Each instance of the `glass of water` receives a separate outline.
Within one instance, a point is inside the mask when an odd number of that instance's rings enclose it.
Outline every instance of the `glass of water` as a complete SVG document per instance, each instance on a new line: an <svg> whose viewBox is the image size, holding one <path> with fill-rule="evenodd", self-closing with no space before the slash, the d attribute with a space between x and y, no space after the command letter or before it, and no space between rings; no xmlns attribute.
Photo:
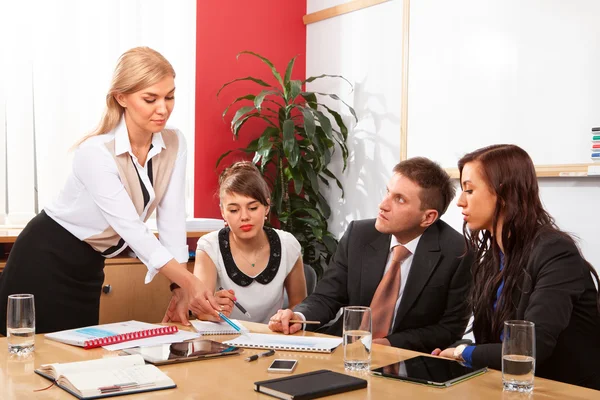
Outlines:
<svg viewBox="0 0 600 400"><path fill-rule="evenodd" d="M372 333L371 310L369 307L356 306L344 307L343 314L343 338L344 360L344 366L347 371L367 371L370 369L371 359Z"/></svg>
<svg viewBox="0 0 600 400"><path fill-rule="evenodd" d="M535 326L533 322L518 320L505 321L504 326L502 350L502 371L503 387L505 391L528 393L532 392L534 385L536 346L535 337Z"/></svg>
<svg viewBox="0 0 600 400"><path fill-rule="evenodd" d="M31 294L14 294L8 296L7 315L7 334L8 350L10 354L15 354L21 356L30 354L34 349L35 321L35 315L34 296Z"/></svg>

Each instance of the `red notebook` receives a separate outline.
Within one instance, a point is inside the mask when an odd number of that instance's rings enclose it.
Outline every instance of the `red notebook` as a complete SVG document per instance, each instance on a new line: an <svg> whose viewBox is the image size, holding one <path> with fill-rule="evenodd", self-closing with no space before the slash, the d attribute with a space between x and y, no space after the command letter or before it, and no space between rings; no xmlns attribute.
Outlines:
<svg viewBox="0 0 600 400"><path fill-rule="evenodd" d="M93 326L51 333L45 335L46 338L64 343L82 347L86 349L90 349L123 342L164 335L174 334L178 332L177 326L163 326L134 321L125 322Z"/></svg>

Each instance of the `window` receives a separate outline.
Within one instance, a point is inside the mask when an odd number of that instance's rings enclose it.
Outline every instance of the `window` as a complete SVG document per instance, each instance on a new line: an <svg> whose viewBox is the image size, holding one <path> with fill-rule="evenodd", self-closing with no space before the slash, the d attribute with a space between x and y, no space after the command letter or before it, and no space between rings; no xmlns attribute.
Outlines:
<svg viewBox="0 0 600 400"><path fill-rule="evenodd" d="M179 128L186 136L188 151L186 206L189 217L193 214L193 192L196 36L196 0L171 1L161 0L128 1L108 0L97 2L73 0L57 1L21 1L3 2L0 6L0 55L0 224L22 225L44 208L60 191L71 168L72 154L68 151L76 141L94 128L100 119L105 106L105 98L118 57L125 51L135 46L148 46L162 53L172 64L176 72L176 105L168 124Z"/></svg>

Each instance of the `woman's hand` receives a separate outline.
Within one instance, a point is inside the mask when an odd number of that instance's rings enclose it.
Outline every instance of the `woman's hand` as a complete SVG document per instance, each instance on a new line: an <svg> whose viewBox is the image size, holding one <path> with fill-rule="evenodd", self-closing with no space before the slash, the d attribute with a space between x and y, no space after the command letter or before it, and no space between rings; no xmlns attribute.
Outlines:
<svg viewBox="0 0 600 400"><path fill-rule="evenodd" d="M188 327L190 324L188 320L188 306L189 302L186 294L184 290L179 288L173 290L172 297L162 322L179 322Z"/></svg>
<svg viewBox="0 0 600 400"><path fill-rule="evenodd" d="M220 320L218 313L220 310L220 305L216 300L211 290L208 290L206 286L197 278L190 274L192 279L189 283L187 288L189 292L189 309L197 315L205 314L216 318Z"/></svg>
<svg viewBox="0 0 600 400"><path fill-rule="evenodd" d="M441 349L437 348L431 353L431 354L435 356L438 356L451 359L454 360L460 360L454 356L454 352L455 348L449 348L442 351Z"/></svg>
<svg viewBox="0 0 600 400"><path fill-rule="evenodd" d="M234 291L230 289L231 290L220 290L216 292L214 296L216 301L219 305L218 310L222 313L229 318L233 310L234 305L233 301L236 300ZM211 314L197 314L198 319L211 321L218 322L222 321L219 316L215 316Z"/></svg>
<svg viewBox="0 0 600 400"><path fill-rule="evenodd" d="M226 315L225 316L229 317L233 310L234 305L234 301L236 301L235 292L231 289L227 290L223 290L216 291L215 296L216 301L219 305L219 311Z"/></svg>

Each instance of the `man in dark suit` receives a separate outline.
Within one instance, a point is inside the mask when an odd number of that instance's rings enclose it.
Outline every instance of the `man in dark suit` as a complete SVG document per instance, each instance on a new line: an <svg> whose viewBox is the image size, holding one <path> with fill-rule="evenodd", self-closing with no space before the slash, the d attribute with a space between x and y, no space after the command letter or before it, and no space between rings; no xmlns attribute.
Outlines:
<svg viewBox="0 0 600 400"><path fill-rule="evenodd" d="M270 330L291 333L302 329L303 323L288 324L291 319L317 320L324 324L333 319L341 308L347 306L371 306L373 316L373 342L429 353L442 343L449 345L462 337L469 318L467 298L471 282L470 270L473 259L471 253L466 252L463 236L439 219L455 196L455 189L447 173L437 164L425 158L418 157L401 162L393 169L394 173L387 186L387 192L379 207L379 213L376 219L353 221L348 227L326 272L314 292L292 310L281 310L269 320ZM340 318L321 332L341 336L344 318ZM386 312L389 316L381 334L376 334L378 322L386 320ZM396 256L396 247L404 252L402 256ZM313 325L306 325L307 330Z"/></svg>

